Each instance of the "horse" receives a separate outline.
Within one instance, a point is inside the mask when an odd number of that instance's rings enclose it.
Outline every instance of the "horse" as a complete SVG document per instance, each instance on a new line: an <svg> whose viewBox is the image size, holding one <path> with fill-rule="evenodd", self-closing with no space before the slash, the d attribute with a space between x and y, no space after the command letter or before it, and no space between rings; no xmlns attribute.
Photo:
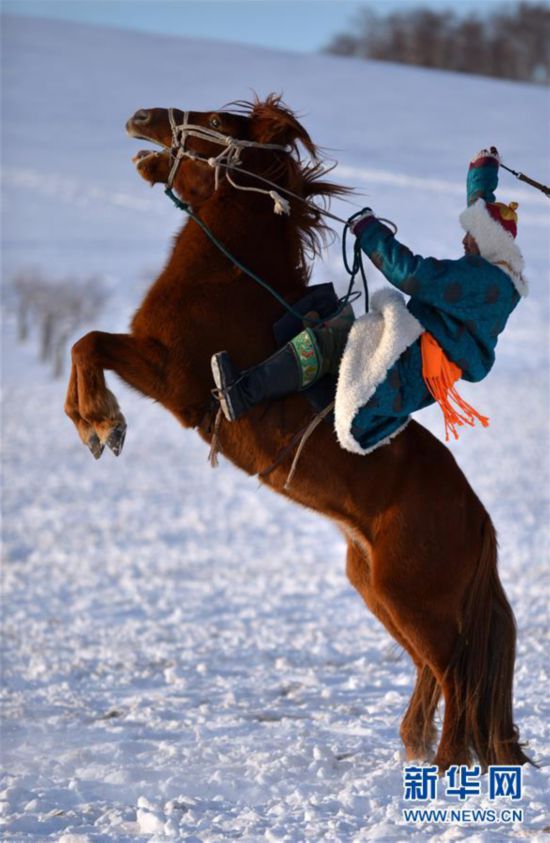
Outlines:
<svg viewBox="0 0 550 843"><path fill-rule="evenodd" d="M470 764L475 756L484 769L493 764L523 764L527 762L513 718L512 697L516 634L514 617L497 572L497 540L492 520L447 448L415 420L388 444L363 457L341 449L329 424L319 424L306 445L290 488L285 485L291 458L289 444L311 417L311 407L301 393L256 407L236 423L221 423L216 431L221 451L227 459L277 492L333 520L347 540L346 575L374 615L411 658L416 670L416 682L399 730L408 759L431 759L441 772L454 764ZM141 150L134 159L138 172L149 184L166 184L195 212L178 233L167 263L146 294L125 335L92 331L74 343L65 409L84 443L98 459L106 445L119 456L127 425L113 393L106 386L104 370L115 372L127 384L166 407L184 427L193 428L211 445L214 433L210 360L213 353L226 348L239 368L249 367L275 351L272 326L282 313L281 299L292 305L305 295L310 273L309 257L320 252L326 227L320 205L345 189L325 179L327 171L308 132L278 95L270 94L266 99L235 103L221 111L191 112L162 108L140 109L125 124L128 135L159 145L162 151ZM271 212L274 193L262 188L266 182L290 198L290 215ZM275 299L239 266L250 268L279 294ZM444 713L437 752L434 717L442 696ZM223 254L205 233L205 225L240 264Z"/></svg>

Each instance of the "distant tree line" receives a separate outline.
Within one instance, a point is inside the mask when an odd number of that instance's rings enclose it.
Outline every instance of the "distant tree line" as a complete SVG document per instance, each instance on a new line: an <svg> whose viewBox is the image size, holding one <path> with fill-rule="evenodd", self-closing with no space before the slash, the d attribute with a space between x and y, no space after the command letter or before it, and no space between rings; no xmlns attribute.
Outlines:
<svg viewBox="0 0 550 843"><path fill-rule="evenodd" d="M550 83L550 8L546 3L520 2L503 4L480 16L475 13L460 15L448 10L417 7L380 16L367 7L359 13L350 31L336 35L324 50L338 55L380 60L523 81L546 84Z"/></svg>
<svg viewBox="0 0 550 843"><path fill-rule="evenodd" d="M96 317L101 310L107 298L107 294L102 282L99 278L94 277L84 280L72 278L54 280L44 277L41 272L35 269L23 269L13 278L8 290L8 299L11 310L15 312L17 324L17 340L22 343L26 342L34 328L38 336L38 356L43 363L50 364L54 378L58 378L63 375L68 355L68 342L80 326L88 323Z"/></svg>

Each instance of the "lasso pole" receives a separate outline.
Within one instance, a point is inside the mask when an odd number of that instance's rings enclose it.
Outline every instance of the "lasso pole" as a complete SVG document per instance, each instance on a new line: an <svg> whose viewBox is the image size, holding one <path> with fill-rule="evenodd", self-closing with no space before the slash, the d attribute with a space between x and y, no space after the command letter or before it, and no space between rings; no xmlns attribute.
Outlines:
<svg viewBox="0 0 550 843"><path fill-rule="evenodd" d="M512 174L518 179L539 190L547 196L547 198L550 198L550 187L547 186L537 181L532 179L523 173L515 170L501 163L500 164L501 167Z"/></svg>

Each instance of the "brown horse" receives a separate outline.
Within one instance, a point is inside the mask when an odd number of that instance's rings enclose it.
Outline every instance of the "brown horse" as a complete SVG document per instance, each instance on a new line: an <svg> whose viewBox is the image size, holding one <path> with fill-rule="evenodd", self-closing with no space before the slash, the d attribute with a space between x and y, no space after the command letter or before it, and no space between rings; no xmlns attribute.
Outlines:
<svg viewBox="0 0 550 843"><path fill-rule="evenodd" d="M400 728L409 759L429 757L436 734L433 717L442 692L445 704L442 732L434 762L443 770L451 764L468 764L474 752L482 765L523 763L529 760L521 749L512 713L512 688L515 653L515 623L497 573L497 544L492 522L448 450L422 426L413 422L389 444L364 457L342 450L328 424L319 425L306 446L290 489L284 488L291 458L289 454L264 480L271 488L331 518L342 529L348 542L347 567L348 578L389 632L410 655L417 669L416 685ZM178 234L170 258L134 316L129 334L88 333L72 347L72 369L65 408L84 442L98 458L106 444L119 454L126 425L115 398L105 385L104 370L112 370L135 389L161 403L187 427L194 427L208 443L212 438L210 355L225 348L239 367L251 366L274 351L272 325L283 314L281 305L216 249L193 219ZM316 160L316 149L305 129L276 96L225 112L185 112L186 121L207 130L186 136L186 152L174 175L173 187L230 251L292 303L303 297L308 280L306 249L316 249L324 224L313 199L329 197L343 190L323 180L320 166L304 165L298 154L298 143ZM301 394L256 408L236 424L222 423L218 436L223 454L250 475L265 470L310 418L312 410ZM164 153L139 152L135 159L140 174L151 183L167 183L176 152L172 150L175 122L182 124L184 112L156 108L138 111L127 123L128 134L163 145ZM220 155L220 146L207 131L251 142L241 148L241 168L265 177L306 200L291 199L291 216L273 214L272 199L260 193L237 191L223 171L216 174L207 160ZM232 179L243 186L259 186L253 178L234 169Z"/></svg>

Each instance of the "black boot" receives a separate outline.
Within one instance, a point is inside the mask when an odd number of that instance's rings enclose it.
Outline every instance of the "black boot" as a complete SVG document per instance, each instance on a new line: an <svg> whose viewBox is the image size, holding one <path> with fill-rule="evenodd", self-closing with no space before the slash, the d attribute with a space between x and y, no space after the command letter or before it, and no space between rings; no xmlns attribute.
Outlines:
<svg viewBox="0 0 550 843"><path fill-rule="evenodd" d="M317 329L307 328L265 361L242 372L235 367L226 351L219 352L212 357L211 364L216 389L214 393L220 402L221 409L228 420L234 422L255 405L265 400L278 398L307 388L328 372L336 374L350 328L347 324L339 327Z"/></svg>
<svg viewBox="0 0 550 843"><path fill-rule="evenodd" d="M215 393L225 417L231 422L239 418L255 405L270 398L277 398L301 390L301 372L294 352L288 343L271 357L259 365L240 372L233 364L227 352L223 351L213 355L211 362L213 376L216 387Z"/></svg>

